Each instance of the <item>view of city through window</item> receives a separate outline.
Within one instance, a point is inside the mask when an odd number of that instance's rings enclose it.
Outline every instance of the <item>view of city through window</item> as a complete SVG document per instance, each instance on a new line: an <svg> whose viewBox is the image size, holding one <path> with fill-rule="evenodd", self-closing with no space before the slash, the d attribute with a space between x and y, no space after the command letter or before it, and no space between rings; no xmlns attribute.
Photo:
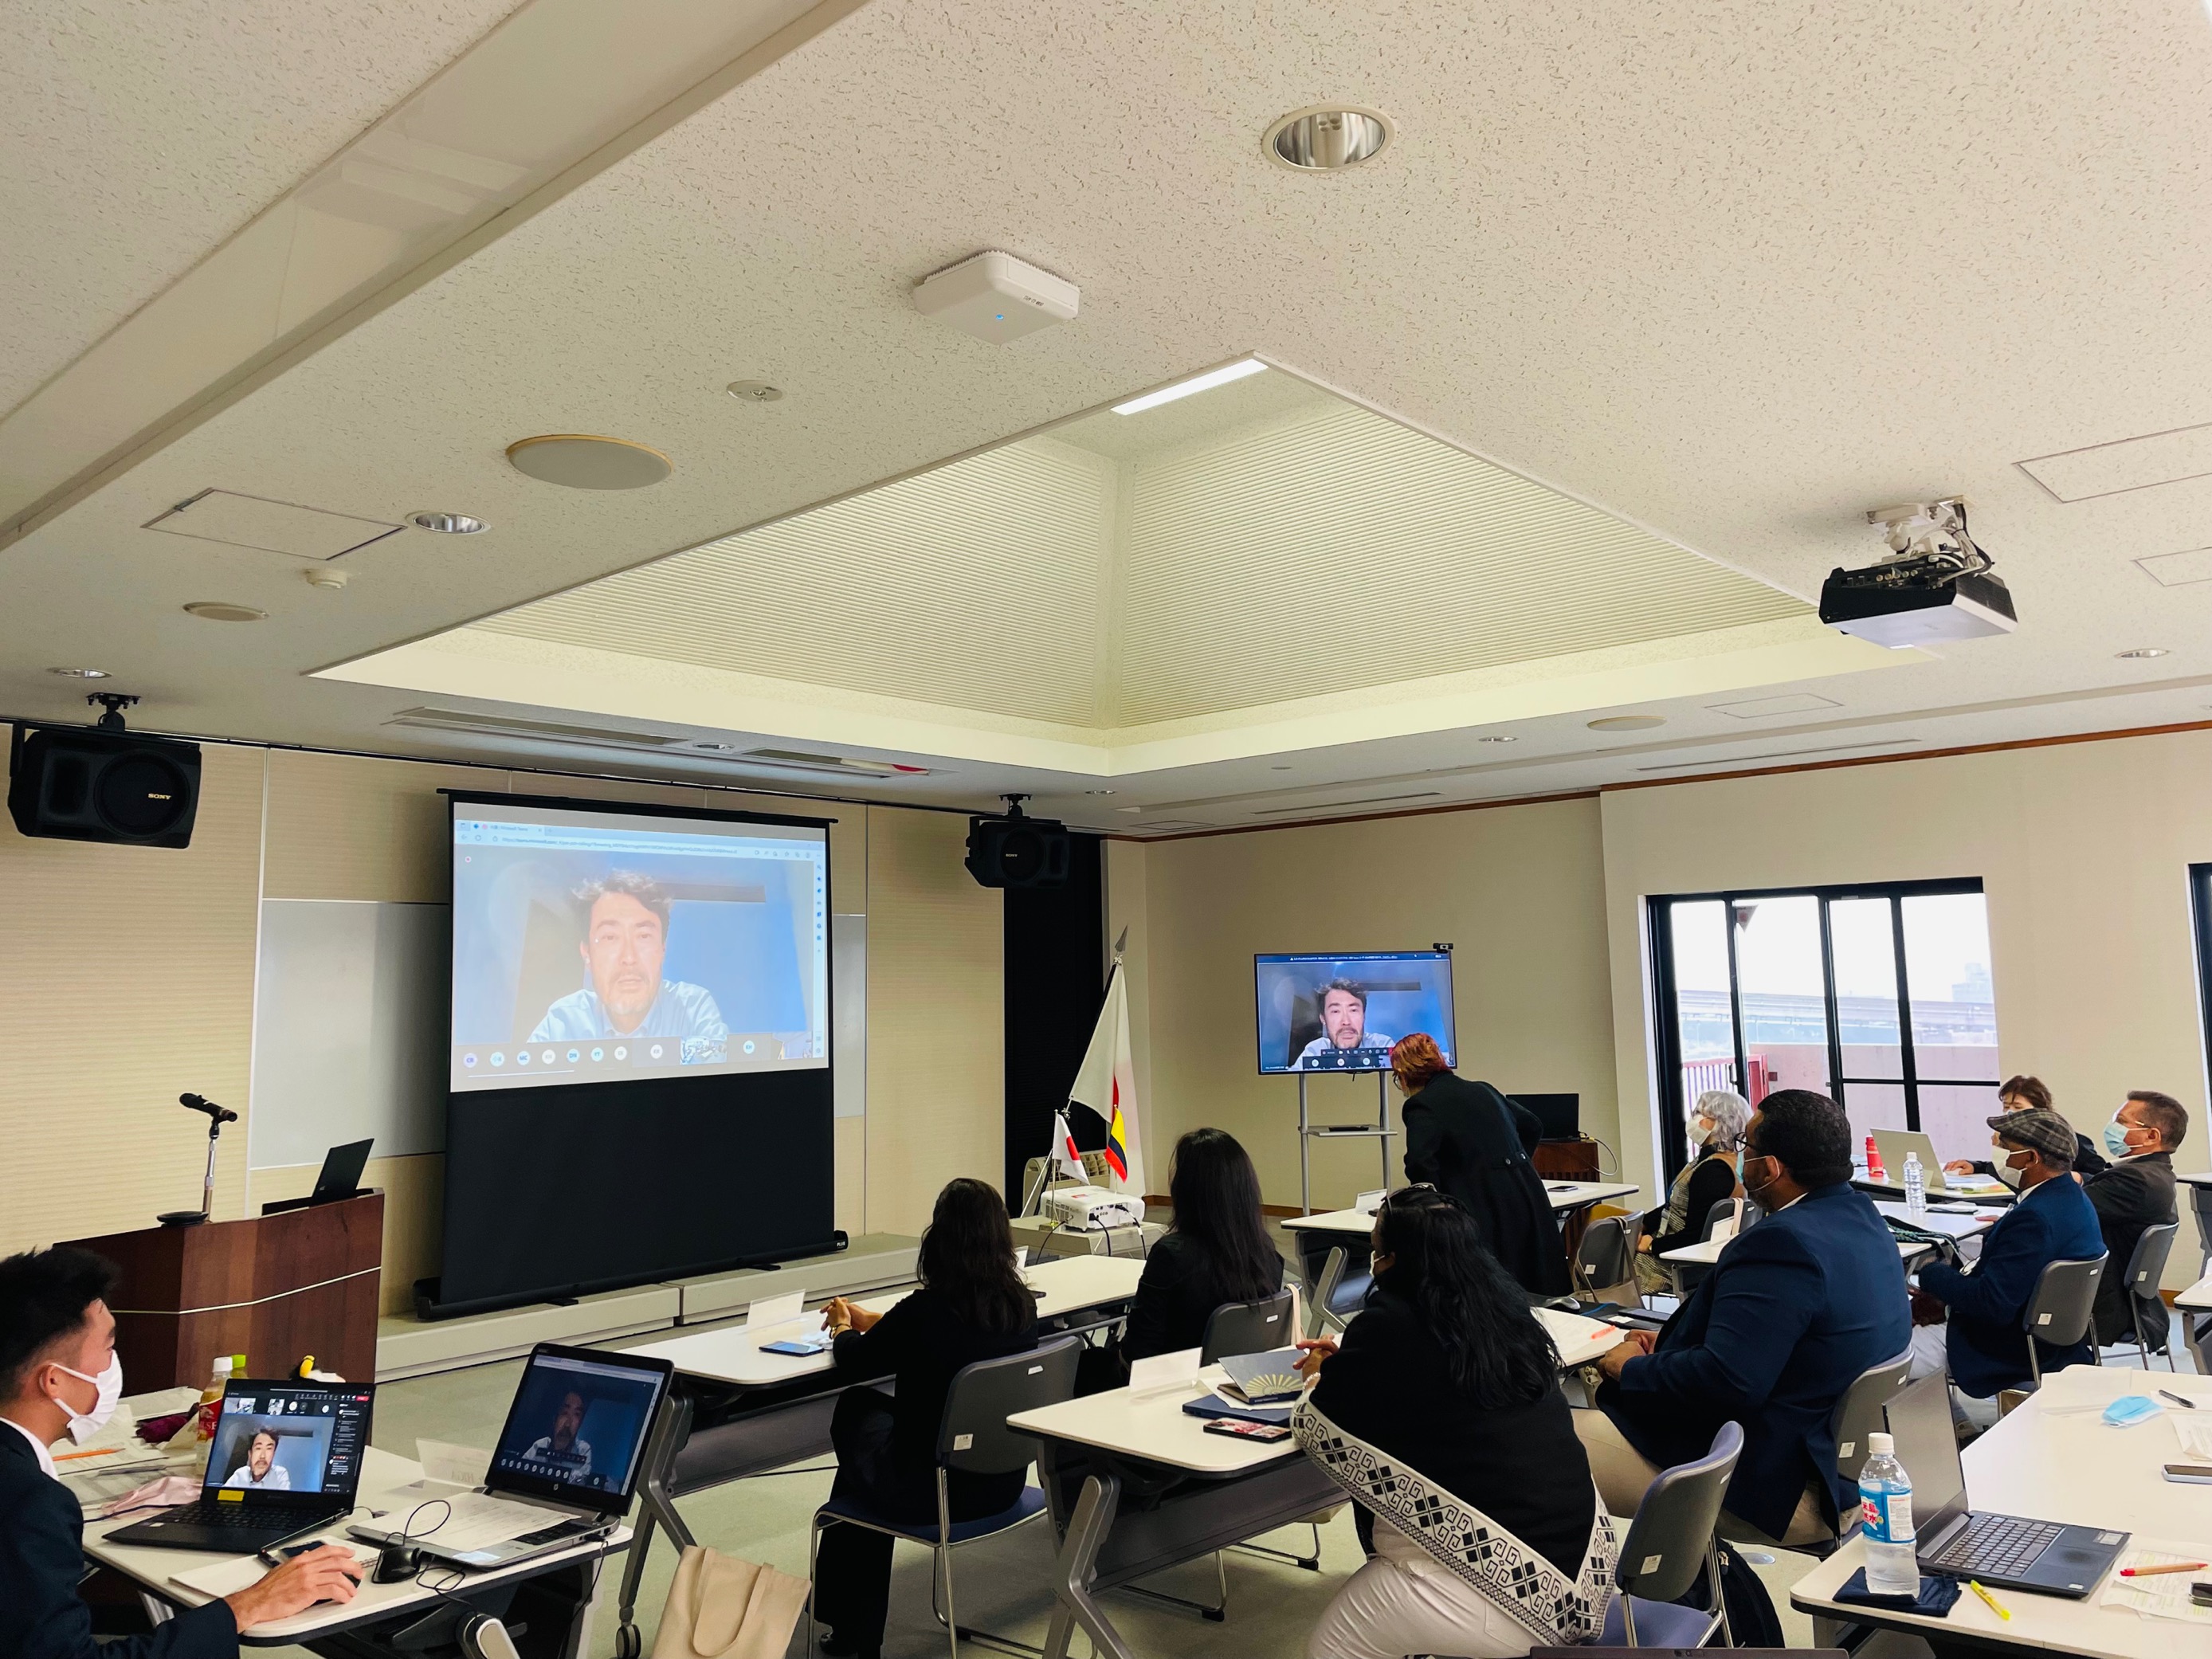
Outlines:
<svg viewBox="0 0 2212 1659"><path fill-rule="evenodd" d="M1651 901L1663 1077L1686 1108L1705 1088L1736 1088L1754 1103L1773 1089L1800 1086L1830 1094L1845 1106L1859 1144L1873 1128L1923 1129L1943 1159L1986 1157L2000 1073L1984 897L1977 881L1657 898Z"/></svg>

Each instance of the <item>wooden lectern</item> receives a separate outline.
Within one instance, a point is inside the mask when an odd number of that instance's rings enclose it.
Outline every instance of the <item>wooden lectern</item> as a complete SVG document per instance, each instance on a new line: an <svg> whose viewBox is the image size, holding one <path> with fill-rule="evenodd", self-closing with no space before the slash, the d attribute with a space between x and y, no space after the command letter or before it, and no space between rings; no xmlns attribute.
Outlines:
<svg viewBox="0 0 2212 1659"><path fill-rule="evenodd" d="M216 1356L244 1352L252 1377L286 1375L306 1354L314 1355L317 1367L358 1382L374 1377L384 1204L380 1191L367 1191L350 1198L242 1219L161 1227L67 1242L109 1258L122 1272L112 1304L117 1321L117 1346L132 1392L182 1384L204 1386Z"/></svg>

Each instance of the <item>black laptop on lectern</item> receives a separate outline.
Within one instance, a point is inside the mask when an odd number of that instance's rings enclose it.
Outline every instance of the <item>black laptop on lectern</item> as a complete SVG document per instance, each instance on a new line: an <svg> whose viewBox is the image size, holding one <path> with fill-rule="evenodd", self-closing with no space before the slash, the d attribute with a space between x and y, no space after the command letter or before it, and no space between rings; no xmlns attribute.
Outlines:
<svg viewBox="0 0 2212 1659"><path fill-rule="evenodd" d="M267 1215L346 1200L360 1194L359 1183L374 1143L374 1137L329 1147L312 1193L306 1198L273 1201L264 1205L262 1213Z"/></svg>
<svg viewBox="0 0 2212 1659"><path fill-rule="evenodd" d="M369 1439L374 1384L233 1379L227 1386L198 1501L108 1534L105 1542L249 1554L327 1525L352 1510Z"/></svg>
<svg viewBox="0 0 2212 1659"><path fill-rule="evenodd" d="M2128 1542L2130 1533L1971 1510L1949 1403L1948 1377L1941 1372L1906 1387L1887 1403L1887 1416L1897 1456L1912 1482L1919 1567L1923 1572L2070 1599L2085 1600L2111 1569Z"/></svg>

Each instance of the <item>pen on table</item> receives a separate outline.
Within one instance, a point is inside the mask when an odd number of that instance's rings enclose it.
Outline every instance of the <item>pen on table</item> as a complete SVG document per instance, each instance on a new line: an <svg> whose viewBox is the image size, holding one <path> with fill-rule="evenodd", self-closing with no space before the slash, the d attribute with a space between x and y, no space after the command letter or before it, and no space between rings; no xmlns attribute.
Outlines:
<svg viewBox="0 0 2212 1659"><path fill-rule="evenodd" d="M2012 1617L2008 1610L1994 1597L1990 1591L1975 1580L1968 1579L1968 1584L1970 1589L1995 1612L2001 1620L2009 1622Z"/></svg>
<svg viewBox="0 0 2212 1659"><path fill-rule="evenodd" d="M2196 1402L2186 1397L2161 1388L2156 1391L2163 1398L2186 1409L2197 1409Z"/></svg>
<svg viewBox="0 0 2212 1659"><path fill-rule="evenodd" d="M2210 1564L2202 1561L2123 1568L2119 1576L2125 1577L2154 1576L2202 1570Z"/></svg>

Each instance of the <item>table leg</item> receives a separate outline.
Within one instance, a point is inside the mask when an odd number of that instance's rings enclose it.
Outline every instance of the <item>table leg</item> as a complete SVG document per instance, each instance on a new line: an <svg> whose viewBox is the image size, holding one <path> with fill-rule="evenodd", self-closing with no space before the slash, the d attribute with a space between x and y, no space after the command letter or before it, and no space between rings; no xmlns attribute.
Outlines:
<svg viewBox="0 0 2212 1659"><path fill-rule="evenodd" d="M1134 1656L1091 1594L1097 1559L1113 1527L1121 1489L1117 1476L1095 1474L1086 1478L1054 1565L1053 1584L1057 1604L1044 1644L1043 1659L1066 1659L1073 1629L1079 1624L1092 1642L1095 1659L1134 1659Z"/></svg>
<svg viewBox="0 0 2212 1659"><path fill-rule="evenodd" d="M616 1659L637 1659L642 1644L635 1623L635 1606L656 1523L665 1531L679 1553L696 1541L676 1510L670 1485L676 1459L689 1437L694 1404L688 1396L678 1393L668 1400L648 1440L641 1467L639 1516L623 1572L616 1638Z"/></svg>

